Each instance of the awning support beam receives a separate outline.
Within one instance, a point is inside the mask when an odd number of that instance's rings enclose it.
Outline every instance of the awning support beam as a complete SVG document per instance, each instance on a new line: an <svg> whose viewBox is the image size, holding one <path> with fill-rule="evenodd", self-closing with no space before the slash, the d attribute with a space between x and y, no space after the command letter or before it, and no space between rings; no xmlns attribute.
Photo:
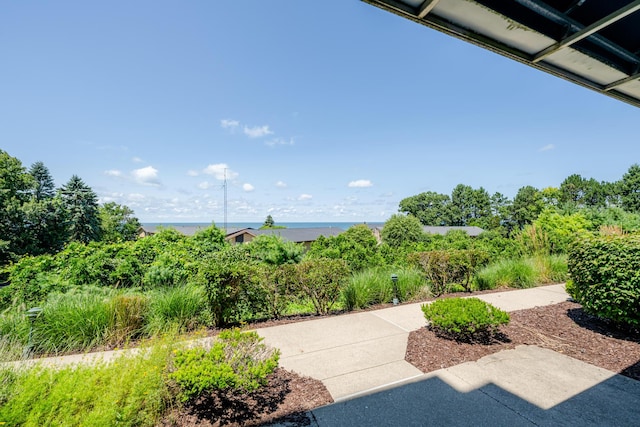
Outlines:
<svg viewBox="0 0 640 427"><path fill-rule="evenodd" d="M640 10L640 0L637 0L633 2L575 33L559 42L552 45L535 55L532 61L535 63L556 52L562 49L580 41L623 18L639 10Z"/></svg>
<svg viewBox="0 0 640 427"><path fill-rule="evenodd" d="M439 0L425 0L420 6L418 10L417 16L419 19L423 19L434 7L438 4Z"/></svg>

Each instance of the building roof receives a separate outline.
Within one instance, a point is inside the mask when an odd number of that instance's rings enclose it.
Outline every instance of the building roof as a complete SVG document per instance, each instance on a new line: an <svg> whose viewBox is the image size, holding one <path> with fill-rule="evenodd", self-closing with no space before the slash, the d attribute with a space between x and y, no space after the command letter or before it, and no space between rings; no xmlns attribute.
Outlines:
<svg viewBox="0 0 640 427"><path fill-rule="evenodd" d="M444 235L451 231L459 230L465 232L472 237L476 237L484 231L482 228L475 226L423 226L423 232L430 234L435 234Z"/></svg>
<svg viewBox="0 0 640 427"><path fill-rule="evenodd" d="M368 3L426 26L469 42L564 79L636 106L640 106L640 12L640 0L406 0L362 0ZM474 64L469 64L469 70L473 69Z"/></svg>
<svg viewBox="0 0 640 427"><path fill-rule="evenodd" d="M335 236L345 231L343 229L336 227L315 227L311 228L294 228L272 229L255 229L249 228L237 231L236 233L230 233L226 235L230 238L232 234L241 234L245 232L254 236L267 235L276 235L282 237L284 240L298 243L315 241L320 236L330 237L331 236Z"/></svg>

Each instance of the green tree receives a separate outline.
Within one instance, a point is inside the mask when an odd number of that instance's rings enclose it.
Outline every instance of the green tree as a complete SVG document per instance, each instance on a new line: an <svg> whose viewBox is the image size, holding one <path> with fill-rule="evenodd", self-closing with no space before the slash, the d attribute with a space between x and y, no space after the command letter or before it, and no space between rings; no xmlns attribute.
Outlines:
<svg viewBox="0 0 640 427"><path fill-rule="evenodd" d="M54 198L55 194L55 187L53 179L48 169L43 162L39 161L31 165L28 173L34 178L34 187L32 191L34 198L38 201Z"/></svg>
<svg viewBox="0 0 640 427"><path fill-rule="evenodd" d="M268 215L265 220L263 226L263 227L268 228L273 227L275 224L273 219L271 215Z"/></svg>
<svg viewBox="0 0 640 427"><path fill-rule="evenodd" d="M487 192L481 187L475 191L471 186L460 184L453 189L451 197L451 221L450 225L459 226L476 225L487 219L490 215L490 198Z"/></svg>
<svg viewBox="0 0 640 427"><path fill-rule="evenodd" d="M420 221L415 217L411 215L394 214L386 221L381 233L381 238L383 242L391 247L401 247L408 244L412 244L424 241L425 237Z"/></svg>
<svg viewBox="0 0 640 427"><path fill-rule="evenodd" d="M419 219L423 225L438 226L451 225L451 198L447 195L429 191L430 192L424 192L414 196L408 197L400 201L399 206L399 211L406 214L410 214Z"/></svg>
<svg viewBox="0 0 640 427"><path fill-rule="evenodd" d="M100 221L100 225L102 241L112 243L135 240L139 229L141 225L138 219L134 215L134 211L125 205L120 205L114 202L110 202L98 207L98 214Z"/></svg>
<svg viewBox="0 0 640 427"><path fill-rule="evenodd" d="M0 265L4 264L25 253L31 242L26 232L23 206L29 199L29 193L33 187L33 177L27 173L20 160L11 156L6 152L0 149Z"/></svg>
<svg viewBox="0 0 640 427"><path fill-rule="evenodd" d="M640 213L640 165L634 163L623 176L620 182L620 192L622 207L629 212Z"/></svg>
<svg viewBox="0 0 640 427"><path fill-rule="evenodd" d="M71 240L86 243L99 240L101 233L97 197L93 190L82 181L77 175L73 175L70 179L60 190L60 195L68 214L68 231Z"/></svg>
<svg viewBox="0 0 640 427"><path fill-rule="evenodd" d="M514 199L512 206L512 217L517 227L521 228L533 222L537 218L544 208L544 204L541 192L533 186L526 186L521 188L520 188Z"/></svg>
<svg viewBox="0 0 640 427"><path fill-rule="evenodd" d="M349 228L347 231L336 236L324 237L322 236L311 244L311 246L306 257L314 259L321 258L342 259L346 261L351 269L355 271L368 267L377 265L383 261L378 251L378 242L369 227L363 224L359 224Z"/></svg>

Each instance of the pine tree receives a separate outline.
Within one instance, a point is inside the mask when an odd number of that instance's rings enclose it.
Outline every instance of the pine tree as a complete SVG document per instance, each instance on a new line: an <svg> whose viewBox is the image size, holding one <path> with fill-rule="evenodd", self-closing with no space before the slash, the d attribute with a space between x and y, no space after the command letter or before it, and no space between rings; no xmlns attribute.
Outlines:
<svg viewBox="0 0 640 427"><path fill-rule="evenodd" d="M62 200L68 216L68 231L71 240L87 243L91 241L99 240L101 235L99 214L97 197L93 190L82 181L77 175L73 175L67 183L61 188L60 193Z"/></svg>

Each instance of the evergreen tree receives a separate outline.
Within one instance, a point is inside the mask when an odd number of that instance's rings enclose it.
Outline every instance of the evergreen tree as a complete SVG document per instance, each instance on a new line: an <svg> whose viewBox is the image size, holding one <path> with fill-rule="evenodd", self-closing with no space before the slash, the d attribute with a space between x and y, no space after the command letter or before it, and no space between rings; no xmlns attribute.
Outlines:
<svg viewBox="0 0 640 427"><path fill-rule="evenodd" d="M60 195L67 213L68 225L67 229L69 233L70 240L86 243L100 239L101 232L97 197L93 190L82 181L77 175L73 175L70 179L60 190Z"/></svg>
<svg viewBox="0 0 640 427"><path fill-rule="evenodd" d="M34 198L38 201L54 198L55 193L55 187L54 182L47 167L40 160L31 166L28 173L34 178L35 182L33 192Z"/></svg>

